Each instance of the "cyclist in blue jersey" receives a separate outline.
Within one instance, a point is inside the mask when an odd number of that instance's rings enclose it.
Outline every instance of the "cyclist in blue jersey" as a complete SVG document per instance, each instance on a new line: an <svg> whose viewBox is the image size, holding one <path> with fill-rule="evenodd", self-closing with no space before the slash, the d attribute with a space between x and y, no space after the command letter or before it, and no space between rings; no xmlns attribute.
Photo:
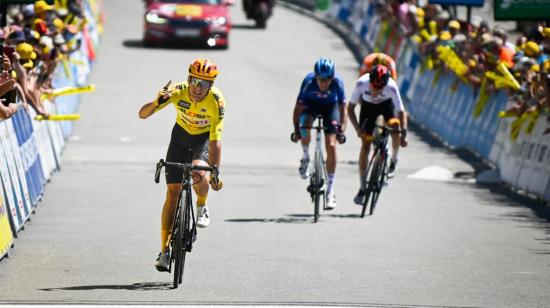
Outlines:
<svg viewBox="0 0 550 308"><path fill-rule="evenodd" d="M309 73L303 80L294 110L293 117L294 133L296 137L295 142L300 139L303 150L303 154L300 164L299 170L300 176L304 179L308 178L308 165L310 160L309 153L309 146L311 139L310 129L300 129L300 126L311 126L313 121L317 115L323 116L323 123L325 127L325 144L327 155L326 167L328 175L327 196L327 209L332 209L336 207L336 203L334 191L334 185L336 164L337 160L336 155L336 142L342 143L344 141L343 134L346 124L347 111L343 80L339 75L335 74L335 66L333 60L326 58L321 58L314 64L314 72Z"/></svg>

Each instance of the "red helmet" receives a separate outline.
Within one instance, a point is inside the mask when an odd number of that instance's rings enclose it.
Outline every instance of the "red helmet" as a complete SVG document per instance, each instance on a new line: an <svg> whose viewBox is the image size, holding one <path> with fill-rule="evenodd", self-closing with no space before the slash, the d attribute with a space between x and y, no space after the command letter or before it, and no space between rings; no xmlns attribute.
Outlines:
<svg viewBox="0 0 550 308"><path fill-rule="evenodd" d="M389 71L387 67L383 65L374 65L369 74L370 82L375 88L380 89L387 85L390 75Z"/></svg>

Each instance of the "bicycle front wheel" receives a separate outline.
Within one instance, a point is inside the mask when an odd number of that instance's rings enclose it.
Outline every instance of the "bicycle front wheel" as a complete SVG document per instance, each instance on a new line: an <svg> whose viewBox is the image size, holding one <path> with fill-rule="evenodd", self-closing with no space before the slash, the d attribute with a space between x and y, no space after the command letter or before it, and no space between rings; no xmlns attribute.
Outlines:
<svg viewBox="0 0 550 308"><path fill-rule="evenodd" d="M181 273L183 264L182 259L185 252L184 248L183 219L183 207L184 203L182 202L185 199L183 193L182 193L179 198L176 216L174 220L174 224L176 224L174 229L173 240L172 252L174 261L173 284L174 289L179 287L177 286L181 283L180 278Z"/></svg>
<svg viewBox="0 0 550 308"><path fill-rule="evenodd" d="M378 155L373 168L373 172L371 175L369 182L369 186L371 186L372 195L370 211L369 215L373 215L383 184L384 170L385 165L383 155Z"/></svg>
<svg viewBox="0 0 550 308"><path fill-rule="evenodd" d="M192 230L190 226L190 222L192 218L191 216L192 210L191 212L192 203L190 195L190 191L187 191L186 202L185 202L183 222L183 240L181 268L179 279L179 283L181 284L184 271L184 267L187 251L191 251L192 239L193 233L192 235Z"/></svg>
<svg viewBox="0 0 550 308"><path fill-rule="evenodd" d="M320 205L320 200L322 192L321 193L322 179L322 159L321 154L317 151L315 154L314 180L314 222L318 222L319 217Z"/></svg>
<svg viewBox="0 0 550 308"><path fill-rule="evenodd" d="M375 172L375 162L378 156L376 152L373 156L373 159L369 162L365 175L365 183L362 183L366 190L361 213L361 217L362 219L365 215L368 205L372 191L371 179L372 177L373 172ZM379 150L374 150L377 151Z"/></svg>
<svg viewBox="0 0 550 308"><path fill-rule="evenodd" d="M173 241L172 253L174 254L174 289L177 289L179 284L181 284L181 282L183 271L183 265L185 261L185 213L186 209L187 197L184 190L180 195L178 202L178 206L176 214L176 219L173 220L176 225L176 232Z"/></svg>

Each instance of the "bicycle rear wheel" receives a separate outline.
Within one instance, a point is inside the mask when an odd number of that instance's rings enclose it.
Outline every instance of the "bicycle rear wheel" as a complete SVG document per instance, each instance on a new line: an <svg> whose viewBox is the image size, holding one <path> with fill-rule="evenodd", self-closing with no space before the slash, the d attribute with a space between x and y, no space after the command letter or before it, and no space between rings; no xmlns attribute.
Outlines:
<svg viewBox="0 0 550 308"><path fill-rule="evenodd" d="M383 184L384 171L385 167L385 159L383 154L378 155L374 166L373 173L370 178L369 184L372 188L372 194L371 205L369 215L373 215Z"/></svg>

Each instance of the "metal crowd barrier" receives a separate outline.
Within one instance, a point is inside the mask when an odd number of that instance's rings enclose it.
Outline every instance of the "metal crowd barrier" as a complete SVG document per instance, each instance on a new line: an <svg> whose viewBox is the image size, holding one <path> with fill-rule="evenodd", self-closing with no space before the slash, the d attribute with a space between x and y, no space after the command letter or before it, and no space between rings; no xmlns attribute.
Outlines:
<svg viewBox="0 0 550 308"><path fill-rule="evenodd" d="M54 171L58 170L61 165L61 154L67 138L72 134L72 121L38 121L34 119L36 114L32 108L27 112L24 108L18 108L17 112L9 119L0 122L0 259L8 254L18 233L22 229L39 202L44 192L44 186ZM90 0L85 2L85 12L88 22L85 30L81 33L82 43L80 50L74 52L68 61L57 67L53 81L54 88L66 86L77 87L86 84L92 63L95 57L94 51L99 43L99 26L95 17L99 15L97 2ZM52 114L75 113L80 99L80 95L59 96L52 101L45 100L45 108Z"/></svg>

